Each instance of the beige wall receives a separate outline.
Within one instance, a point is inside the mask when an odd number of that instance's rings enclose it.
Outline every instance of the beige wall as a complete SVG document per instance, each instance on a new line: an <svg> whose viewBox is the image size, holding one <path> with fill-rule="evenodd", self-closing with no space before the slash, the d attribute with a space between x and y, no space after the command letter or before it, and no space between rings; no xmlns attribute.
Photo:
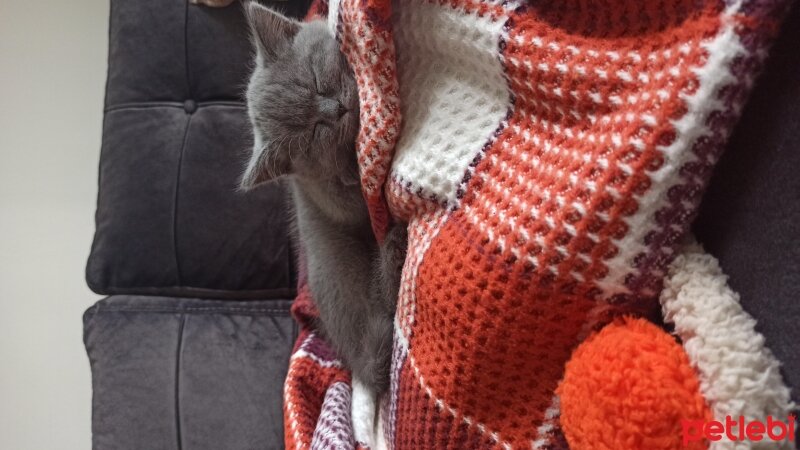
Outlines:
<svg viewBox="0 0 800 450"><path fill-rule="evenodd" d="M0 450L84 450L90 448L91 382L88 361L82 346L81 313L98 298L86 288L82 275L92 236L106 66L108 0L0 0Z"/></svg>

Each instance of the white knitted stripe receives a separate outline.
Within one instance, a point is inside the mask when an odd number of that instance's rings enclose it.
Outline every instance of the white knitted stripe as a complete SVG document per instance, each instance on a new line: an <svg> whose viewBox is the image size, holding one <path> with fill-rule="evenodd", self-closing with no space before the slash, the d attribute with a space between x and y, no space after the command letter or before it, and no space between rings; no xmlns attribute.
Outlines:
<svg viewBox="0 0 800 450"><path fill-rule="evenodd" d="M376 435L373 447L370 448L373 450L389 450L389 445L386 438L386 432L384 424L384 421L379 418L377 422L377 426ZM379 407L379 412L383 411L383 409Z"/></svg>
<svg viewBox="0 0 800 450"><path fill-rule="evenodd" d="M393 449L396 435L396 426L400 377L403 365L407 359L409 344L407 339L403 334L400 323L396 314L394 322L393 355L392 353L391 376L390 387L380 406L380 412L381 416L379 421L382 428L379 432L379 438L382 438L388 449Z"/></svg>
<svg viewBox="0 0 800 450"><path fill-rule="evenodd" d="M503 121L512 102L500 57L499 45L508 16L480 15L423 0L404 0L395 9L394 34L398 61L397 65L403 121L403 126L392 163L392 177L412 182L410 191L452 206L456 205L458 188L470 168L470 164L483 149Z"/></svg>
<svg viewBox="0 0 800 450"><path fill-rule="evenodd" d="M288 380L296 379L296 367L290 362L288 372L284 382L283 397L288 415L288 424L293 436L295 444L295 450L303 450L309 448L309 442L304 442L300 435L299 424L297 419L299 415L297 403L294 402L294 398ZM298 357L305 357L307 354L304 349L314 338L314 334L310 334L301 345L301 348L290 358L294 360L297 353L303 352L304 355Z"/></svg>
<svg viewBox="0 0 800 450"><path fill-rule="evenodd" d="M342 368L343 364L338 359L328 360L323 360L313 353L306 350L316 338L317 340L318 338L315 333L310 333L309 335L300 347L291 357L292 361L303 358L308 359L323 368Z"/></svg>
<svg viewBox="0 0 800 450"><path fill-rule="evenodd" d="M738 295L727 286L727 278L722 272L715 258L705 253L699 245L692 244L685 247L671 265L660 299L665 320L674 324L676 334L682 339L684 348L699 376L701 391L711 406L715 418L724 422L726 416L745 417L746 422L756 420L765 421L769 414L776 420L784 421L795 406L779 371L780 364L766 346L764 337L755 330L756 321L741 308ZM794 444L786 442L778 443L766 440L759 442L731 442L723 435L723 440L711 443L710 450L795 449Z"/></svg>
<svg viewBox="0 0 800 450"><path fill-rule="evenodd" d="M561 412L560 407L560 398L554 394L551 400L551 404L546 411L542 423L537 429L536 437L531 443L532 450L546 450L553 441L553 432L558 424ZM607 312L615 310L615 307L602 300L598 300L593 307L589 310L584 323L577 335L576 344L584 341L600 324L604 323L609 316Z"/></svg>
<svg viewBox="0 0 800 450"><path fill-rule="evenodd" d="M409 365L413 371L421 388L429 399L433 401L437 411L449 413L453 417L455 421L459 421L468 427L476 429L481 435L486 436L496 444L501 446L505 450L512 450L511 444L503 439L499 432L490 429L484 424L475 420L472 417L465 415L442 398L438 397L428 385L413 356L409 352L408 357Z"/></svg>
<svg viewBox="0 0 800 450"><path fill-rule="evenodd" d="M536 439L531 442L531 446L532 450L544 450L548 448L547 446L551 444L554 431L560 416L560 400L557 395L553 395L550 406L548 408L545 412L544 419L541 425L537 429Z"/></svg>
<svg viewBox="0 0 800 450"><path fill-rule="evenodd" d="M329 6L328 11L327 22L329 30L335 35L339 19L339 12L341 0L329 0Z"/></svg>
<svg viewBox="0 0 800 450"><path fill-rule="evenodd" d="M728 8L721 16L722 25L718 34L713 39L699 44L707 51L708 57L704 66L693 69L698 81L698 87L692 95L683 96L688 111L679 119L672 122L676 132L676 138L670 145L658 147L665 161L661 168L648 174L655 187L637 199L639 207L636 213L625 219L630 231L623 239L613 242L620 252L606 262L609 271L607 277L597 283L608 297L619 293L629 293L623 281L634 268L633 260L638 254L650 251L644 243L645 236L658 227L653 216L671 202L666 195L672 186L683 184L687 181L680 172L681 168L698 157L691 149L700 138L713 135L714 131L706 125L707 119L713 112L723 110L730 107L716 98L721 87L740 81L729 70L734 60L747 52L735 30L734 14L738 13L738 4Z"/></svg>
<svg viewBox="0 0 800 450"><path fill-rule="evenodd" d="M414 217L409 224L409 249L402 271L400 292L398 293L397 310L395 318L395 323L402 336L398 341L399 345L403 346L405 352L408 352L408 343L412 334L411 330L414 323L414 316L416 308L416 289L419 269L431 244L450 216L447 211L440 209L427 214Z"/></svg>
<svg viewBox="0 0 800 450"><path fill-rule="evenodd" d="M376 428L375 417L377 405L375 394L355 377L352 380L352 392L351 413L354 437L356 441L366 445L371 449L375 449L376 435Z"/></svg>
<svg viewBox="0 0 800 450"><path fill-rule="evenodd" d="M288 423L295 442L295 450L301 450L308 447L308 443L304 443L301 437L297 419L299 415L297 405L294 401L294 397L291 395L291 391L289 387L289 383L284 382L283 396L289 418ZM291 365L287 375L287 380L292 379L297 376L294 374L295 370Z"/></svg>
<svg viewBox="0 0 800 450"><path fill-rule="evenodd" d="M448 210L438 209L427 213L414 217L408 225L409 237L409 250L402 271L400 292L398 294L397 309L394 319L393 355L391 368L392 374L387 406L381 414L388 414L387 423L380 437L384 438L389 448L393 448L398 400L399 378L402 367L408 356L416 305L416 282L421 264L431 244L445 224L449 217Z"/></svg>
<svg viewBox="0 0 800 450"><path fill-rule="evenodd" d="M311 360L318 365L323 368L343 368L342 363L338 360L332 360L328 361L320 359L318 356L303 349L300 349L292 355L291 359L294 360L304 358Z"/></svg>

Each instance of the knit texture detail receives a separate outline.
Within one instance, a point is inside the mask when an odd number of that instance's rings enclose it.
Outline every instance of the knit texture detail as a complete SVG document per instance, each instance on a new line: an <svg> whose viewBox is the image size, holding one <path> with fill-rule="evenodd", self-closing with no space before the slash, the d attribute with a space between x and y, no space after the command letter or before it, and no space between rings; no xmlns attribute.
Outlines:
<svg viewBox="0 0 800 450"><path fill-rule="evenodd" d="M680 337L690 361L699 375L701 391L709 403L716 419L724 422L726 416L744 417L746 422L757 421L766 422L767 416L783 421L796 409L780 373L780 364L766 345L764 337L756 330L756 322L740 305L738 295L730 289L716 259L705 253L698 244L687 246L671 265L660 299L665 320L675 325L675 334ZM771 442L731 441L724 435L722 440L710 443L710 450L734 450L765 449L788 450L796 447L789 441Z"/></svg>

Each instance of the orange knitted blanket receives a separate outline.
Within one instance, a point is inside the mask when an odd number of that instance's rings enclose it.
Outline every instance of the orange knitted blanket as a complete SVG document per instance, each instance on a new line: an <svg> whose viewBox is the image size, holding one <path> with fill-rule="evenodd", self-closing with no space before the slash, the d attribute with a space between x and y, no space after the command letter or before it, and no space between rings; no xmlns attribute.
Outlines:
<svg viewBox="0 0 800 450"><path fill-rule="evenodd" d="M361 123L358 146L362 183L378 238L383 236L391 215L409 222L409 248L397 310L391 390L377 402L364 393L305 319L314 315L313 302L303 284L294 312L304 326L291 361L285 388L286 448L483 448L648 450L708 447L705 441L681 444L681 422L712 419L711 399L701 388L696 367L680 342L654 323L662 321L658 300L669 264L695 213L710 172L741 109L788 2L780 0L562 0L554 1L456 0L333 0L316 3L311 14L326 17L355 71L360 93Z"/></svg>

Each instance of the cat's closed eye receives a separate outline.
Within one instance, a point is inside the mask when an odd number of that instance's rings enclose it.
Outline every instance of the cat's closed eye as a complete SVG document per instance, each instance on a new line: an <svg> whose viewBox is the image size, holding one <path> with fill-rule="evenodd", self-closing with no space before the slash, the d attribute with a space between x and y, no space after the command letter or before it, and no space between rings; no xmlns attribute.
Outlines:
<svg viewBox="0 0 800 450"><path fill-rule="evenodd" d="M324 124L319 121L316 121L313 126L312 135L315 140L319 140L320 138L320 134L321 130L324 125Z"/></svg>
<svg viewBox="0 0 800 450"><path fill-rule="evenodd" d="M312 75L312 81L315 92L320 96L327 97L331 95L333 91L329 83L325 83L323 79L318 75L316 70L312 67L311 71Z"/></svg>
<svg viewBox="0 0 800 450"><path fill-rule="evenodd" d="M317 95L323 95L322 90L322 89L319 82L319 78L314 70L313 69L311 70L312 76L312 82L314 90L315 91Z"/></svg>

